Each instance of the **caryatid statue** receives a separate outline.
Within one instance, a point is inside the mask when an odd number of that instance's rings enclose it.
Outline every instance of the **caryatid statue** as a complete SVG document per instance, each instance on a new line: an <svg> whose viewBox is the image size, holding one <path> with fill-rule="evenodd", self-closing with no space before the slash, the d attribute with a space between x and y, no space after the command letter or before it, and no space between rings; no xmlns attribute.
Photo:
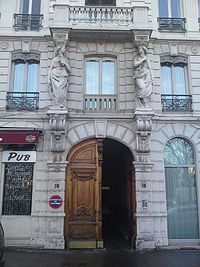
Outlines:
<svg viewBox="0 0 200 267"><path fill-rule="evenodd" d="M57 46L55 49L55 54L51 64L50 71L49 69L48 83L51 96L53 101L53 105L56 106L62 106L63 102L67 99L67 91L69 84L68 77L71 70L66 53L66 42L65 44L61 46Z"/></svg>
<svg viewBox="0 0 200 267"><path fill-rule="evenodd" d="M148 108L149 106L150 97L152 93L153 82L153 78L152 71L151 71L149 59L147 57L147 50L146 46L140 45L138 47L138 53L134 58L133 64L134 66L134 75L136 86L136 95L138 99L139 104L139 108L140 107Z"/></svg>

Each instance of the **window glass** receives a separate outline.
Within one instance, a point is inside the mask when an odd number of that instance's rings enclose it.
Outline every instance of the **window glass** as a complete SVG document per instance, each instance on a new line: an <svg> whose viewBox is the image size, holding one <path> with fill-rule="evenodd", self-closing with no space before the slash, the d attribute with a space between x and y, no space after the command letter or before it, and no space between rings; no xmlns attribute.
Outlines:
<svg viewBox="0 0 200 267"><path fill-rule="evenodd" d="M115 92L115 80L114 76L115 72L114 67L114 62L104 61L106 62L102 62L102 94L114 94Z"/></svg>
<svg viewBox="0 0 200 267"><path fill-rule="evenodd" d="M32 14L40 14L40 8L41 0L32 0Z"/></svg>
<svg viewBox="0 0 200 267"><path fill-rule="evenodd" d="M198 0L198 15L200 18L200 0Z"/></svg>
<svg viewBox="0 0 200 267"><path fill-rule="evenodd" d="M24 90L24 80L25 66L24 62L20 61L16 61L15 63L14 70L14 78L13 91L16 92L23 92Z"/></svg>
<svg viewBox="0 0 200 267"><path fill-rule="evenodd" d="M185 95L188 93L187 82L187 72L186 74L187 68L187 59L185 58L170 57L166 57L166 61L165 61L161 59L161 65L162 83L161 81L162 87L162 93L164 94Z"/></svg>
<svg viewBox="0 0 200 267"><path fill-rule="evenodd" d="M194 156L193 149L189 143L184 139L180 138L173 138L173 139L169 141L166 145L164 150L164 154L165 164L172 165L185 165L194 164Z"/></svg>
<svg viewBox="0 0 200 267"><path fill-rule="evenodd" d="M166 191L167 208L168 220L168 235L169 239L199 239L198 220L197 200L196 183L195 172L194 155L194 151L192 146L185 139L179 138L174 138L167 143L164 150L165 169Z"/></svg>
<svg viewBox="0 0 200 267"><path fill-rule="evenodd" d="M171 16L174 18L179 18L181 17L180 6L180 0L171 0Z"/></svg>
<svg viewBox="0 0 200 267"><path fill-rule="evenodd" d="M171 66L169 66L165 65L161 67L162 75L162 90L163 94L172 94L172 81Z"/></svg>
<svg viewBox="0 0 200 267"><path fill-rule="evenodd" d="M87 61L86 64L86 94L98 94L99 92L99 62L95 61Z"/></svg>
<svg viewBox="0 0 200 267"><path fill-rule="evenodd" d="M168 0L159 0L159 16L162 17L168 17Z"/></svg>
<svg viewBox="0 0 200 267"><path fill-rule="evenodd" d="M111 60L103 59L104 58L97 60L90 60L86 61L86 91L85 89L86 94L115 94L115 61Z"/></svg>
<svg viewBox="0 0 200 267"><path fill-rule="evenodd" d="M181 94L186 94L186 86L185 81L186 81L185 77L185 73L184 66L177 66L176 64L174 68L175 78L176 94L183 95Z"/></svg>
<svg viewBox="0 0 200 267"><path fill-rule="evenodd" d="M28 64L28 77L27 92L37 92L38 76L38 64L35 62L33 61Z"/></svg>
<svg viewBox="0 0 200 267"><path fill-rule="evenodd" d="M29 12L29 0L22 0L21 4L22 2L22 9L21 9L23 14L28 14Z"/></svg>

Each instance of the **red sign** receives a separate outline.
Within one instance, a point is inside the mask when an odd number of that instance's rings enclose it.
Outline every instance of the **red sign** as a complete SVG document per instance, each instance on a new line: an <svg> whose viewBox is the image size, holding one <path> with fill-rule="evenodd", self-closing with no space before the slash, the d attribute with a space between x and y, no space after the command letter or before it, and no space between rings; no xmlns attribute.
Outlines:
<svg viewBox="0 0 200 267"><path fill-rule="evenodd" d="M49 204L53 209L57 209L61 207L62 205L62 198L58 195L53 195L49 200Z"/></svg>
<svg viewBox="0 0 200 267"><path fill-rule="evenodd" d="M39 137L39 130L16 130L12 129L14 130L0 130L0 144L34 144L38 143Z"/></svg>

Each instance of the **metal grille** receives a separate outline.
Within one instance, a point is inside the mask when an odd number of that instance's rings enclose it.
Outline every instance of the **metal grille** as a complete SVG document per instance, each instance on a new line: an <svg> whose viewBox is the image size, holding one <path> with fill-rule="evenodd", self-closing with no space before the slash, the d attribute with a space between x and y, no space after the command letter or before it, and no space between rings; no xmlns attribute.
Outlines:
<svg viewBox="0 0 200 267"><path fill-rule="evenodd" d="M181 111L179 112L190 111L191 113L192 109L192 96L190 95L161 95L162 110L165 111Z"/></svg>
<svg viewBox="0 0 200 267"><path fill-rule="evenodd" d="M185 31L185 25L186 19L184 18L163 18L159 17L158 20L159 26L159 30L181 31Z"/></svg>
<svg viewBox="0 0 200 267"><path fill-rule="evenodd" d="M7 92L7 105L6 109L9 110L37 110L39 107L39 93L33 92L35 93L28 92L30 93L24 92L23 93L17 92Z"/></svg>
<svg viewBox="0 0 200 267"><path fill-rule="evenodd" d="M14 27L16 31L25 31L29 30L34 31L39 31L42 27L42 23L43 15L33 14L14 14Z"/></svg>
<svg viewBox="0 0 200 267"><path fill-rule="evenodd" d="M3 210L2 214L5 215L30 215L31 213L32 188L33 166L35 166L31 163L6 163L5 166L5 174L4 187L3 206Z"/></svg>

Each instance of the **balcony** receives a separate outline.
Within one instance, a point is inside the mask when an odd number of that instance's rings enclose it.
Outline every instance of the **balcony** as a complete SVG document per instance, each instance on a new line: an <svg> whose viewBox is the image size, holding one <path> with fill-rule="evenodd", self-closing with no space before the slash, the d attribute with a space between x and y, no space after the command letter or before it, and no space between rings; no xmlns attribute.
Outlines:
<svg viewBox="0 0 200 267"><path fill-rule="evenodd" d="M172 31L185 32L185 25L186 19L184 18L162 18L160 17L156 20L158 20L159 26L158 30L161 31Z"/></svg>
<svg viewBox="0 0 200 267"><path fill-rule="evenodd" d="M24 110L29 111L33 111L38 110L39 106L39 93L33 92L28 92L30 93L24 92L7 92L7 104L6 109L9 110L17 110L21 111Z"/></svg>
<svg viewBox="0 0 200 267"><path fill-rule="evenodd" d="M86 95L84 99L84 109L85 111L94 112L116 112L117 110L117 100L116 95Z"/></svg>
<svg viewBox="0 0 200 267"><path fill-rule="evenodd" d="M39 31L42 27L42 23L43 15L25 14L14 14L14 25L15 31Z"/></svg>
<svg viewBox="0 0 200 267"><path fill-rule="evenodd" d="M101 30L121 30L126 31L134 29L145 29L150 30L151 20L149 12L149 8L146 6L137 6L129 8L128 7L102 6L73 6L54 4L54 21L50 27L53 28L67 27L76 30L90 30L94 29Z"/></svg>
<svg viewBox="0 0 200 267"><path fill-rule="evenodd" d="M177 112L192 112L192 96L190 95L170 95L166 94L168 95L161 95L162 111Z"/></svg>

